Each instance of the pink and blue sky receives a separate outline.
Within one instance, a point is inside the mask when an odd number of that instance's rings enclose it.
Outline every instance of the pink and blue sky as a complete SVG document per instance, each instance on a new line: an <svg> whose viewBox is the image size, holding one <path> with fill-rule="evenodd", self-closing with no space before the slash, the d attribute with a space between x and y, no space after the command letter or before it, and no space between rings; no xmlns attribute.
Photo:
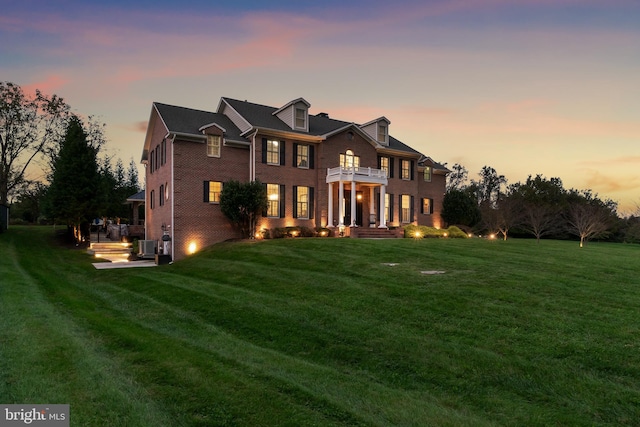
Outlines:
<svg viewBox="0 0 640 427"><path fill-rule="evenodd" d="M107 125L108 149L127 164L132 157L139 162L152 101L214 111L221 95L278 107L300 96L311 102L311 113L326 112L338 120L365 122L383 115L391 121L390 134L440 162L464 164L473 179L484 165L492 166L512 184L535 174L562 178L565 188L588 189L620 203L619 211L630 212L640 201L640 5L637 0L530 0L314 1L203 1L123 0L99 2L75 0L0 0L0 80L64 97L77 113L94 116Z"/></svg>

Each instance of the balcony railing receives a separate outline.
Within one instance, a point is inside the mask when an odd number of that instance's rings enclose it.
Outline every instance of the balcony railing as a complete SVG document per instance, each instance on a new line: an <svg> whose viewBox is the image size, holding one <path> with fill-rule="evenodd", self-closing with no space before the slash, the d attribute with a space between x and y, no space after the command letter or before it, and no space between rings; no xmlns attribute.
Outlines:
<svg viewBox="0 0 640 427"><path fill-rule="evenodd" d="M382 181L387 181L387 172L384 170L368 167L348 167L338 166L340 167L328 168L327 171L327 180L332 181L336 179L345 180L358 180L364 178L367 180Z"/></svg>

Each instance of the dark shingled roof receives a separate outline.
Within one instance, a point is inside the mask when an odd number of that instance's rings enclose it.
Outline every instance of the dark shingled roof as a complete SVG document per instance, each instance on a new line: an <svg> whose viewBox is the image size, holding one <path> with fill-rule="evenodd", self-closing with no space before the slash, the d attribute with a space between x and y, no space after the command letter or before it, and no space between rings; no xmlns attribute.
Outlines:
<svg viewBox="0 0 640 427"><path fill-rule="evenodd" d="M224 97L223 99L234 109L250 123L254 126L278 130L318 136L324 135L354 123L329 118L329 117L317 115L309 115L309 132L294 131L286 124L277 117L273 115L277 108L252 103ZM420 155L422 154L393 137L389 136L389 148L392 149Z"/></svg>
<svg viewBox="0 0 640 427"><path fill-rule="evenodd" d="M145 190L143 190L141 191L128 197L127 200L128 201L145 201Z"/></svg>
<svg viewBox="0 0 640 427"><path fill-rule="evenodd" d="M202 136L202 132L198 129L207 124L215 123L226 130L224 138L235 141L243 141L248 142L246 139L240 136L240 131L230 119L223 114L198 110L155 102L154 104L167 127L170 132L175 132Z"/></svg>

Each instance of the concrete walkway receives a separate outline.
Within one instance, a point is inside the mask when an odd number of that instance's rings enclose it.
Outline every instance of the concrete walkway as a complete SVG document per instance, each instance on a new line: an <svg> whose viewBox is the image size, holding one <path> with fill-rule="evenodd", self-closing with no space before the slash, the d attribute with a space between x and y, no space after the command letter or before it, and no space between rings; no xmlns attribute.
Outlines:
<svg viewBox="0 0 640 427"><path fill-rule="evenodd" d="M143 260L141 261L115 262L105 262L91 263L95 268L100 270L107 269L135 268L138 267L156 267L155 261L151 260Z"/></svg>

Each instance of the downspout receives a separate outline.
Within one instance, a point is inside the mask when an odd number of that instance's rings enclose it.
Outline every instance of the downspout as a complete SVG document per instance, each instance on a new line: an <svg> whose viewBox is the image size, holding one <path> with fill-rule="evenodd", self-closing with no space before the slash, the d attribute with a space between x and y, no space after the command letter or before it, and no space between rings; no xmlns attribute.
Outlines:
<svg viewBox="0 0 640 427"><path fill-rule="evenodd" d="M173 133L173 138L170 140L171 144L171 150L170 148L171 156L171 195L172 193L171 202L171 228L170 232L171 240L171 249L172 261L175 260L175 235L174 237L175 219L174 213L175 205L175 190L174 169L174 165L175 161L174 156L174 143L176 135Z"/></svg>
<svg viewBox="0 0 640 427"><path fill-rule="evenodd" d="M255 181L256 177L255 171L255 167L256 159L255 161L256 148L255 150L256 142L256 137L258 132L257 128L252 137L252 142L250 160L250 180L251 182Z"/></svg>

